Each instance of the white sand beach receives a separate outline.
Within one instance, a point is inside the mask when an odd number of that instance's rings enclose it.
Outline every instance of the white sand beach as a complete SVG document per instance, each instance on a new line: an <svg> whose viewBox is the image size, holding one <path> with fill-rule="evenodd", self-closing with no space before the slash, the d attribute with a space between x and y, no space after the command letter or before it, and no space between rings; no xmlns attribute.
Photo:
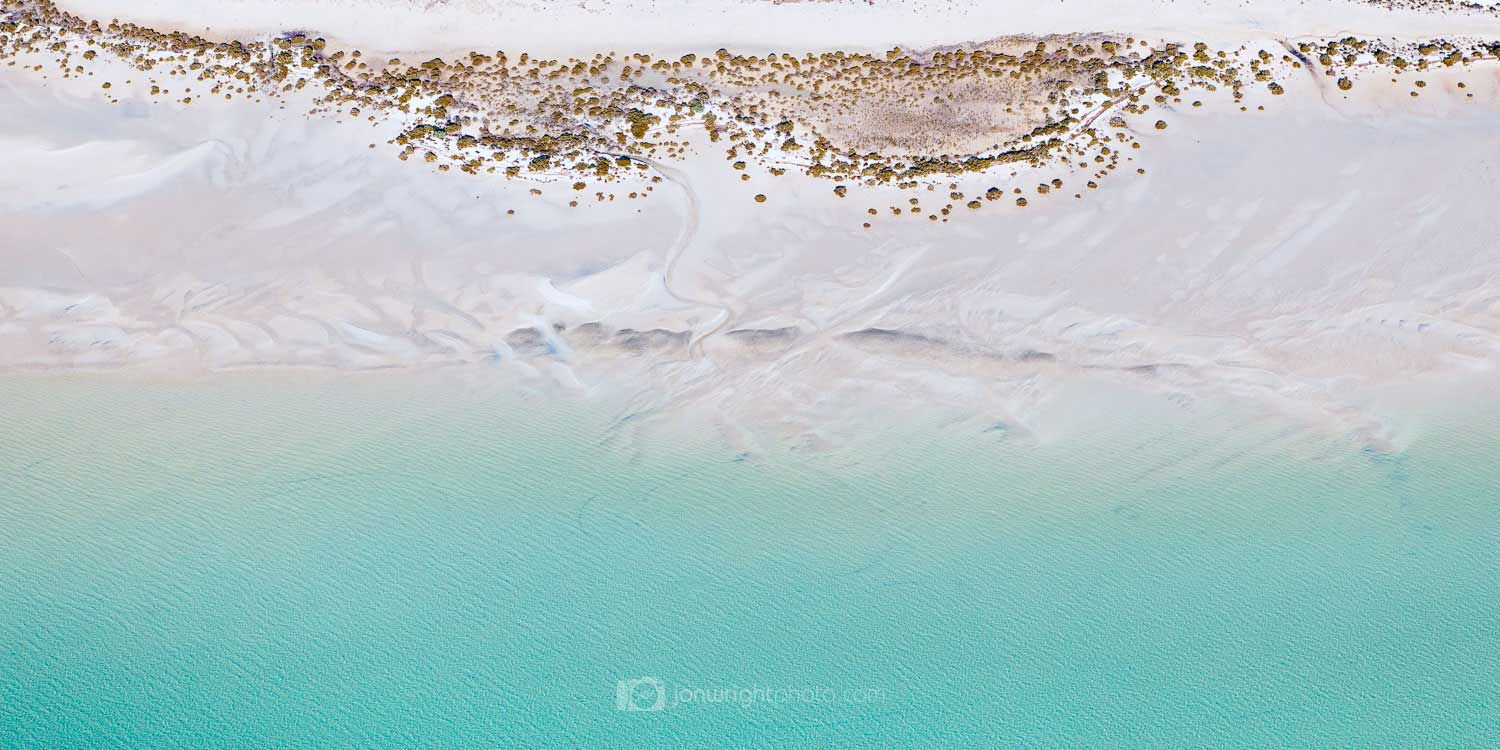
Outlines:
<svg viewBox="0 0 1500 750"><path fill-rule="evenodd" d="M745 420L803 434L852 411L945 405L1023 424L1067 382L1095 378L1192 398L1231 396L1379 441L1389 437L1369 399L1385 386L1491 376L1500 356L1500 136L1500 58L1411 72L1359 67L1350 91L1315 70L1287 68L1284 95L1248 88L1243 99L1167 102L1129 124L1133 148L1096 191L1083 168L1004 166L916 190L865 185L840 198L829 181L797 173L741 179L701 130L685 134L689 153L657 162L641 199L599 199L563 174L468 175L394 157L401 123L315 115L312 88L275 98L153 100L145 75L101 57L87 75L68 78L0 67L0 369L20 372L95 369L194 374L269 365L342 369L504 367L570 392L640 387L643 408L710 409L731 426ZM85 0L62 4L71 13L234 39L311 29L335 42L382 50L529 49L552 52L743 49L919 48L1019 34L1107 31L1236 49L1284 49L1287 39L1359 34L1407 39L1500 39L1500 14L1393 10L1369 4L1083 3L940 5L840 3L603 4L296 2L117 3ZM891 207L981 194L1000 183L1007 199L928 217L891 216ZM1065 185L1042 197L1032 187L1055 178ZM1024 186L1029 205L1013 205L1011 187Z"/></svg>

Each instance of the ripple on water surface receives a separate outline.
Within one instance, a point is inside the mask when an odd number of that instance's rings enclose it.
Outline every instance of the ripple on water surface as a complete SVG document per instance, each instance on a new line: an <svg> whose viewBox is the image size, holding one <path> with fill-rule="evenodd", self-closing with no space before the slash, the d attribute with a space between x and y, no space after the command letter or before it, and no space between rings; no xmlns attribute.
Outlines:
<svg viewBox="0 0 1500 750"><path fill-rule="evenodd" d="M1500 436L1474 415L1448 420L1393 455L1240 413L1186 413L1157 405L1102 412L1059 439L1038 440L1010 431L901 425L834 456L779 449L746 459L689 429L664 429L643 442L612 438L610 409L401 379L281 381L250 378L168 385L81 379L10 379L0 389L14 414L0 434L0 662L0 747L414 746L433 747L1062 747L1483 746L1495 740L1500 631L1492 615L1500 594Z"/></svg>

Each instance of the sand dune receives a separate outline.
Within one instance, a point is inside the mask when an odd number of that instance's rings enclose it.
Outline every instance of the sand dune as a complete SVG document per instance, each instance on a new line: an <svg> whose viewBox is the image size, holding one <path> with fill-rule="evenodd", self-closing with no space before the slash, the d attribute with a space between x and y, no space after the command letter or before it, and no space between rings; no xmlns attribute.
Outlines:
<svg viewBox="0 0 1500 750"><path fill-rule="evenodd" d="M973 42L1015 34L1060 34L1097 31L1131 33L1145 37L1227 40L1355 35L1419 39L1460 34L1500 38L1500 13L1463 7L1460 3L1381 3L1346 0L1239 2L1231 0L1043 0L1039 2L956 0L935 3L916 0L822 0L784 3L771 0L586 0L568 3L526 0L142 0L124 7L114 0L66 0L64 8L88 17L129 20L153 26L228 37L305 30L375 51L434 53L523 48L541 54L574 54L585 49L674 54L727 47L747 54L786 50L863 49L883 51L894 44L918 48Z"/></svg>

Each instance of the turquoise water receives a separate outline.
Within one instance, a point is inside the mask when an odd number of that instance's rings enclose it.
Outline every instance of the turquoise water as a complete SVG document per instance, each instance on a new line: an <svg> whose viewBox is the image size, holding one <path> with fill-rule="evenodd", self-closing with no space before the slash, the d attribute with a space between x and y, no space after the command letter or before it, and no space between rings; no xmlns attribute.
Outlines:
<svg viewBox="0 0 1500 750"><path fill-rule="evenodd" d="M285 380L242 378L184 385L45 379L0 380L8 420L0 430L0 747L865 748L1482 748L1500 743L1500 422L1494 409L1439 417L1394 456L1266 417L1155 405L1081 421L1076 433L1040 442L1016 430L906 425L823 455L784 450L747 459L692 430L622 431L608 408L398 379Z"/></svg>

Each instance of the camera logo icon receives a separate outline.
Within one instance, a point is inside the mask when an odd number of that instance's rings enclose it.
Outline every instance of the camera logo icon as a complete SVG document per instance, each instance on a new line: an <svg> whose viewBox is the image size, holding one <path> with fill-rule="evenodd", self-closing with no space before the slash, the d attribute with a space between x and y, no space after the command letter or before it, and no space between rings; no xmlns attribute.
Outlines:
<svg viewBox="0 0 1500 750"><path fill-rule="evenodd" d="M616 707L618 711L637 712L651 712L664 710L666 703L666 689L663 683L655 677L645 676L637 678L617 680Z"/></svg>

